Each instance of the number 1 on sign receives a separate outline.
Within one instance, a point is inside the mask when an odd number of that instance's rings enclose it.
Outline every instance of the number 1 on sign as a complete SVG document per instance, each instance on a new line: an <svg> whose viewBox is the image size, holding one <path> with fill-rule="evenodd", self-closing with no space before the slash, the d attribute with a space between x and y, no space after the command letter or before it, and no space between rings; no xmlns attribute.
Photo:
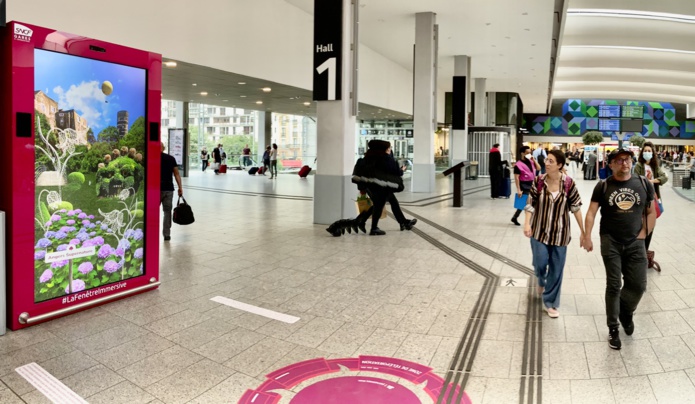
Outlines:
<svg viewBox="0 0 695 404"><path fill-rule="evenodd" d="M336 100L336 57L329 58L316 69L319 74L321 74L328 69L328 91L327 100Z"/></svg>

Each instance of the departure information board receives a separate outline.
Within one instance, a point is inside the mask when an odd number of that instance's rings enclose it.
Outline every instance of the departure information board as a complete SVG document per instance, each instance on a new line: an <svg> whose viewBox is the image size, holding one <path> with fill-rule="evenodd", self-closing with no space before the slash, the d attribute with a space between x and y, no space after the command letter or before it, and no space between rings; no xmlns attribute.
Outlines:
<svg viewBox="0 0 695 404"><path fill-rule="evenodd" d="M618 119L600 119L599 122L599 130L602 131L614 131L619 132L620 130L620 122L622 122Z"/></svg>
<svg viewBox="0 0 695 404"><path fill-rule="evenodd" d="M599 118L619 118L620 116L620 106L618 105L599 105Z"/></svg>
<svg viewBox="0 0 695 404"><path fill-rule="evenodd" d="M643 107L641 106L622 106L622 117L625 118L633 118L642 119L643 117Z"/></svg>

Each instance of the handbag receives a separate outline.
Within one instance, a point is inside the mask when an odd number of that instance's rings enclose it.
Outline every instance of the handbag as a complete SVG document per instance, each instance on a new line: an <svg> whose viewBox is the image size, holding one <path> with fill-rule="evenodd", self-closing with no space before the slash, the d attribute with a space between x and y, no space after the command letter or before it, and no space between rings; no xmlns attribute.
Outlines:
<svg viewBox="0 0 695 404"><path fill-rule="evenodd" d="M520 210L524 210L527 203L528 194L523 194L520 198L518 194L515 194L514 203L514 208Z"/></svg>
<svg viewBox="0 0 695 404"><path fill-rule="evenodd" d="M176 206L173 211L173 222L180 225L187 225L191 224L195 221L191 206L187 204L186 200L181 196L179 196ZM183 198L183 203L180 202Z"/></svg>

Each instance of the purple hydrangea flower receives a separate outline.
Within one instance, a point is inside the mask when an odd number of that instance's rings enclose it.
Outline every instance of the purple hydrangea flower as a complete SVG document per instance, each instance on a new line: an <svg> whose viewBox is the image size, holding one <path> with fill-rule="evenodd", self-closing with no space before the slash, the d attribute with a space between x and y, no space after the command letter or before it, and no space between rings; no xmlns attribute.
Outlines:
<svg viewBox="0 0 695 404"><path fill-rule="evenodd" d="M96 234L97 233L93 231L89 233L90 238L91 237L94 237ZM94 227L94 225L91 226Z"/></svg>
<svg viewBox="0 0 695 404"><path fill-rule="evenodd" d="M63 260L61 261L57 261L52 263L51 266L53 268L61 268L67 265L68 264L68 260Z"/></svg>
<svg viewBox="0 0 695 404"><path fill-rule="evenodd" d="M139 259L141 259L143 256L143 248L139 248L135 250L134 254L134 258Z"/></svg>
<svg viewBox="0 0 695 404"><path fill-rule="evenodd" d="M124 267L125 263L126 263L124 259L121 259L118 264L119 268L120 269Z"/></svg>
<svg viewBox="0 0 695 404"><path fill-rule="evenodd" d="M53 275L53 273L50 269L46 269L40 277L40 279L39 279L41 283L45 283L52 279Z"/></svg>
<svg viewBox="0 0 695 404"><path fill-rule="evenodd" d="M131 245L131 244L128 240L124 239L123 239L119 241L118 248L121 248L125 250L126 251L130 249Z"/></svg>
<svg viewBox="0 0 695 404"><path fill-rule="evenodd" d="M142 230L140 229L136 229L134 233L133 238L137 241L141 240L143 238L144 234Z"/></svg>
<svg viewBox="0 0 695 404"><path fill-rule="evenodd" d="M100 248L97 254L100 259L104 259L108 257L108 256L112 254L112 249L110 245L106 244L105 244L100 247Z"/></svg>
<svg viewBox="0 0 695 404"><path fill-rule="evenodd" d="M95 246L96 244L94 240L93 239L89 239L85 241L84 241L82 245L83 248ZM79 235L78 236L79 238Z"/></svg>
<svg viewBox="0 0 695 404"><path fill-rule="evenodd" d="M68 245L64 244L59 245L56 249L56 251L63 251L67 250Z"/></svg>
<svg viewBox="0 0 695 404"><path fill-rule="evenodd" d="M97 237L95 237L94 240L96 244L96 245L100 245L100 246L104 244L104 240L103 237L99 236Z"/></svg>
<svg viewBox="0 0 695 404"><path fill-rule="evenodd" d="M59 215L53 214L50 219L50 220L54 221L58 221L62 219L61 218Z"/></svg>
<svg viewBox="0 0 695 404"><path fill-rule="evenodd" d="M97 226L93 223L91 223L87 225L84 226L90 229L92 229L96 227Z"/></svg>
<svg viewBox="0 0 695 404"><path fill-rule="evenodd" d="M61 228L60 231L67 233L73 232L77 230L76 229L74 226L65 226Z"/></svg>
<svg viewBox="0 0 695 404"><path fill-rule="evenodd" d="M77 214L84 212L80 209L76 209L73 211Z"/></svg>
<svg viewBox="0 0 695 404"><path fill-rule="evenodd" d="M35 247L36 248L45 248L51 245L52 243L52 241L46 238L41 238L37 243Z"/></svg>
<svg viewBox="0 0 695 404"><path fill-rule="evenodd" d="M35 251L34 258L36 260L42 260L45 258L46 252L45 250L38 250L40 251Z"/></svg>
<svg viewBox="0 0 695 404"><path fill-rule="evenodd" d="M46 233L45 231L44 237L49 238L53 238L55 236L56 232L52 231L47 231Z"/></svg>
<svg viewBox="0 0 695 404"><path fill-rule="evenodd" d="M89 237L89 235L88 234L84 232L79 232L75 237L81 242L85 242Z"/></svg>
<svg viewBox="0 0 695 404"><path fill-rule="evenodd" d="M81 264L80 264L78 268L78 271L83 274L85 275L92 271L94 268L92 263L90 262L85 262Z"/></svg>
<svg viewBox="0 0 695 404"><path fill-rule="evenodd" d="M88 219L93 220L95 218L94 215L90 215L89 214Z"/></svg>
<svg viewBox="0 0 695 404"><path fill-rule="evenodd" d="M101 224L101 221L96 221L96 224Z"/></svg>
<svg viewBox="0 0 695 404"><path fill-rule="evenodd" d="M74 293L79 292L85 290L85 283L83 280L77 279L72 281L72 292ZM66 293L70 293L69 291L69 287L66 287Z"/></svg>
<svg viewBox="0 0 695 404"><path fill-rule="evenodd" d="M87 217L87 215L86 214L82 212L83 213L79 213L78 218L79 219L86 219Z"/></svg>
<svg viewBox="0 0 695 404"><path fill-rule="evenodd" d="M85 218L82 222L83 226L88 226L90 223L90 221L86 219Z"/></svg>
<svg viewBox="0 0 695 404"><path fill-rule="evenodd" d="M125 251L124 249L119 247L118 249L112 250L112 254L117 256L122 257L125 255Z"/></svg>
<svg viewBox="0 0 695 404"><path fill-rule="evenodd" d="M108 228L109 227L105 224L102 224L101 226L101 230L102 230L106 231Z"/></svg>
<svg viewBox="0 0 695 404"><path fill-rule="evenodd" d="M45 227L47 228L51 226L53 223L52 221L49 221L45 223Z"/></svg>
<svg viewBox="0 0 695 404"><path fill-rule="evenodd" d="M143 273L143 264L141 263L139 270L142 275Z"/></svg>
<svg viewBox="0 0 695 404"><path fill-rule="evenodd" d="M73 216L77 213L73 210L71 210L67 212L67 215L69 216Z"/></svg>
<svg viewBox="0 0 695 404"><path fill-rule="evenodd" d="M76 223L75 220L70 219L70 221L69 219L66 223L69 225L74 225Z"/></svg>
<svg viewBox="0 0 695 404"><path fill-rule="evenodd" d="M111 259L104 264L104 269L107 273L111 274L119 270L119 264Z"/></svg>
<svg viewBox="0 0 695 404"><path fill-rule="evenodd" d="M127 238L131 238L133 236L134 232L134 230L133 229L129 229L124 233L124 237Z"/></svg>
<svg viewBox="0 0 695 404"><path fill-rule="evenodd" d="M77 238L70 240L69 244L72 245L79 245L81 242L81 240Z"/></svg>
<svg viewBox="0 0 695 404"><path fill-rule="evenodd" d="M67 234L65 232L61 231L60 231L56 233L54 237L55 238L59 240L61 240L67 237Z"/></svg>
<svg viewBox="0 0 695 404"><path fill-rule="evenodd" d="M66 213L68 211L65 209L61 209L56 212L62 213Z"/></svg>

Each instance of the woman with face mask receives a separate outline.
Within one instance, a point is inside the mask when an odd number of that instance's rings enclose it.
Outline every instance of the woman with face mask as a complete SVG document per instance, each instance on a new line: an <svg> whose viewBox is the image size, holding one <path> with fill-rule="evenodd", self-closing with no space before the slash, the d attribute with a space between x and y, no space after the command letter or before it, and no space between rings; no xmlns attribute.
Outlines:
<svg viewBox="0 0 695 404"><path fill-rule="evenodd" d="M661 199L659 187L669 181L667 176L660 166L657 155L651 142L645 142L643 145L639 155L638 161L634 168L634 174L646 177L653 185L659 202ZM660 271L660 267L654 265L654 252L649 250L649 248L653 233L653 230L645 237L645 246L647 250L647 254L649 259L649 268L656 267L658 271Z"/></svg>
<svg viewBox="0 0 695 404"><path fill-rule="evenodd" d="M514 166L514 175L517 194L520 198L524 194L528 194L531 189L532 185L537 173L541 170L539 163L534 160L529 146L522 146L520 149L518 159ZM520 209L516 209L515 213L510 221L517 226L522 225L518 222L518 218L523 210Z"/></svg>

